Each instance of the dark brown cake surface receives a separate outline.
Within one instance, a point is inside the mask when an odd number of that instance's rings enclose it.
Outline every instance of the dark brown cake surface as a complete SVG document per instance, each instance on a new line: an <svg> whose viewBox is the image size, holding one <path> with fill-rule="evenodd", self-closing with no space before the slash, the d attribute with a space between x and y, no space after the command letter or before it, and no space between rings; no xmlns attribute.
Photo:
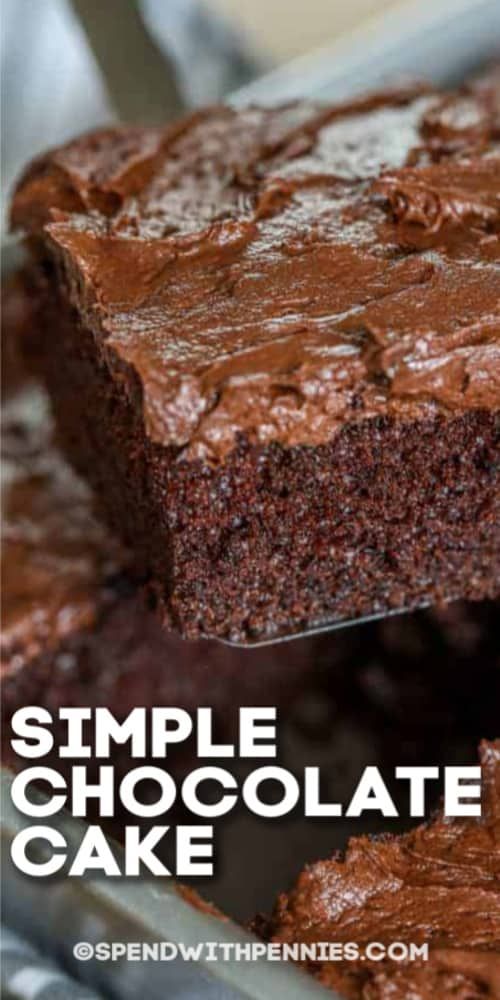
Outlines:
<svg viewBox="0 0 500 1000"><path fill-rule="evenodd" d="M335 858L310 865L302 872L290 894L280 896L266 934L271 940L285 942L356 942L360 948L373 941L388 945L394 941L429 945L429 959L400 963L388 961L311 962L310 973L350 1000L452 1000L496 999L500 994L500 742L481 744L481 759L483 771L482 816L476 819L446 819L441 815L403 836L378 839L352 838L344 858Z"/></svg>
<svg viewBox="0 0 500 1000"><path fill-rule="evenodd" d="M484 83L450 95L418 89L377 96L336 108L300 104L277 110L215 108L166 129L110 130L90 135L35 161L22 178L13 205L13 223L27 232L44 267L45 368L68 453L94 483L109 516L153 574L168 620L185 633L261 638L286 629L442 598L491 596L499 584L498 407L500 395L500 168L497 91Z"/></svg>

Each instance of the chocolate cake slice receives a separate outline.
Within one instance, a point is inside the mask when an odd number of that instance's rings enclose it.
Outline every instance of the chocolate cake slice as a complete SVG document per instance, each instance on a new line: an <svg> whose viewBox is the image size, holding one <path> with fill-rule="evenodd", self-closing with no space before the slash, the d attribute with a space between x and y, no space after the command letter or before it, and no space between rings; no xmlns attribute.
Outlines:
<svg viewBox="0 0 500 1000"><path fill-rule="evenodd" d="M216 642L184 640L163 630L144 600L140 581L132 570L129 554L94 517L89 487L72 472L54 443L52 422L43 390L34 381L11 391L3 408L3 529L1 662L3 759L17 769L25 763L14 756L10 747L12 714L26 704L42 705L57 718L58 708L107 706L121 720L136 706L174 705L192 712L202 705L214 708L217 739L234 738L240 705L266 704L278 706L280 752L291 754L293 764L327 760L333 788L338 787L338 768L348 784L353 770L376 760L391 772L395 763L428 764L443 759L455 761L470 753L480 734L495 726L500 696L500 664L496 626L499 607L492 602L457 603L439 611L428 611L367 624L341 633L258 650L235 650ZM194 741L168 757L178 775L196 765ZM118 779L132 764L128 746L117 749L114 761ZM488 695L471 700L471 677L477 690ZM55 727L56 745L65 732ZM309 850L309 828L303 845ZM395 799L399 788L390 787Z"/></svg>
<svg viewBox="0 0 500 1000"><path fill-rule="evenodd" d="M241 642L267 639L313 626L463 597L478 599L495 594L500 582L499 404L500 400L500 173L498 88L484 82L450 94L412 87L329 108L303 103L276 110L217 108L200 112L167 129L109 129L87 135L34 161L18 184L12 211L13 226L25 232L39 289L42 361L66 453L95 488L111 524L133 548L138 565L149 574L167 624L189 637L216 636Z"/></svg>
<svg viewBox="0 0 500 1000"><path fill-rule="evenodd" d="M360 950L360 959L310 963L309 971L321 982L350 1000L458 1000L496 999L500 994L500 741L481 745L481 761L483 770L482 815L480 819L445 819L442 815L402 836L377 839L362 837L352 839L344 858L337 857L308 866L300 875L292 891L279 897L270 925L261 927L267 939L278 942L356 942ZM371 942L429 944L428 960L400 961L363 961L364 947Z"/></svg>

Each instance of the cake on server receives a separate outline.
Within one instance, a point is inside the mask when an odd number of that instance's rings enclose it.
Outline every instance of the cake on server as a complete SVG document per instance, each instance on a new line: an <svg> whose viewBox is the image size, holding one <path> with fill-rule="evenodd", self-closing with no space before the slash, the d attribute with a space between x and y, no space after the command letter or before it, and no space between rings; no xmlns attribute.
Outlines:
<svg viewBox="0 0 500 1000"><path fill-rule="evenodd" d="M493 1000L500 995L500 741L481 745L481 760L483 771L482 818L446 820L442 815L404 835L377 839L365 837L352 838L345 855L309 865L301 874L291 892L280 896L269 924L258 922L259 931L269 940L280 942L357 942L361 957L367 944L375 941L387 946L394 942L429 945L428 961L352 960L311 962L309 972L350 1000L479 1000L484 997Z"/></svg>
<svg viewBox="0 0 500 1000"><path fill-rule="evenodd" d="M110 129L87 135L34 161L18 183L11 222L26 235L39 302L41 337L38 349L67 455L92 484L111 524L133 549L138 568L147 573L167 625L188 637L215 636L241 642L267 639L322 624L462 597L480 599L498 592L500 577L499 407L500 399L500 218L499 87L484 81L450 94L415 87L329 108L302 103L276 110L217 108L200 112L168 128Z"/></svg>

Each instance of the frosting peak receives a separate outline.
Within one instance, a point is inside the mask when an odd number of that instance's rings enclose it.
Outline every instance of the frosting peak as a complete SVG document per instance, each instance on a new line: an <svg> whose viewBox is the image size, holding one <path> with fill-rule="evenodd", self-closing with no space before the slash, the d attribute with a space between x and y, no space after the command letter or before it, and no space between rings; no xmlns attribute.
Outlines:
<svg viewBox="0 0 500 1000"><path fill-rule="evenodd" d="M342 423L379 415L447 412L498 404L500 297L500 202L499 101L496 87L483 81L449 96L420 89L378 95L335 108L302 103L275 110L217 108L198 113L167 129L109 129L81 139L36 161L21 180L14 201L12 221L43 241L65 276L67 290L99 343L105 363L120 367L139 387L148 437L185 455L220 461L243 433L250 441L303 444L329 441Z"/></svg>

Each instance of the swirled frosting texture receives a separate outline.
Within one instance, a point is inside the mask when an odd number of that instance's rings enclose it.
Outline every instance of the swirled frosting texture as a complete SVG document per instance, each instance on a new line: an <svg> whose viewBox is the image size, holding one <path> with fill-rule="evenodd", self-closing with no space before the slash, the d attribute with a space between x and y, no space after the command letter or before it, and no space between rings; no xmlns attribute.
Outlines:
<svg viewBox="0 0 500 1000"><path fill-rule="evenodd" d="M318 979L351 1000L495 1000L500 996L500 741L482 744L481 757L483 773L482 818L449 820L441 816L403 836L378 840L361 837L350 841L345 858L318 862L305 869L290 894L280 897L267 935L273 940L285 942L355 941L361 948L373 940L387 945L394 941L429 945L429 960L398 963L387 959L379 961L316 962L311 969Z"/></svg>
<svg viewBox="0 0 500 1000"><path fill-rule="evenodd" d="M217 108L196 114L171 128L106 130L82 138L35 161L20 181L13 206L13 223L44 240L64 271L68 293L97 339L105 363L122 377L124 369L139 387L147 433L156 442L211 461L223 459L240 433L259 443L318 444L331 439L342 424L381 414L413 418L418 414L498 406L500 395L500 91L493 78L448 95L419 88L376 96L335 108L301 103L277 110Z"/></svg>

